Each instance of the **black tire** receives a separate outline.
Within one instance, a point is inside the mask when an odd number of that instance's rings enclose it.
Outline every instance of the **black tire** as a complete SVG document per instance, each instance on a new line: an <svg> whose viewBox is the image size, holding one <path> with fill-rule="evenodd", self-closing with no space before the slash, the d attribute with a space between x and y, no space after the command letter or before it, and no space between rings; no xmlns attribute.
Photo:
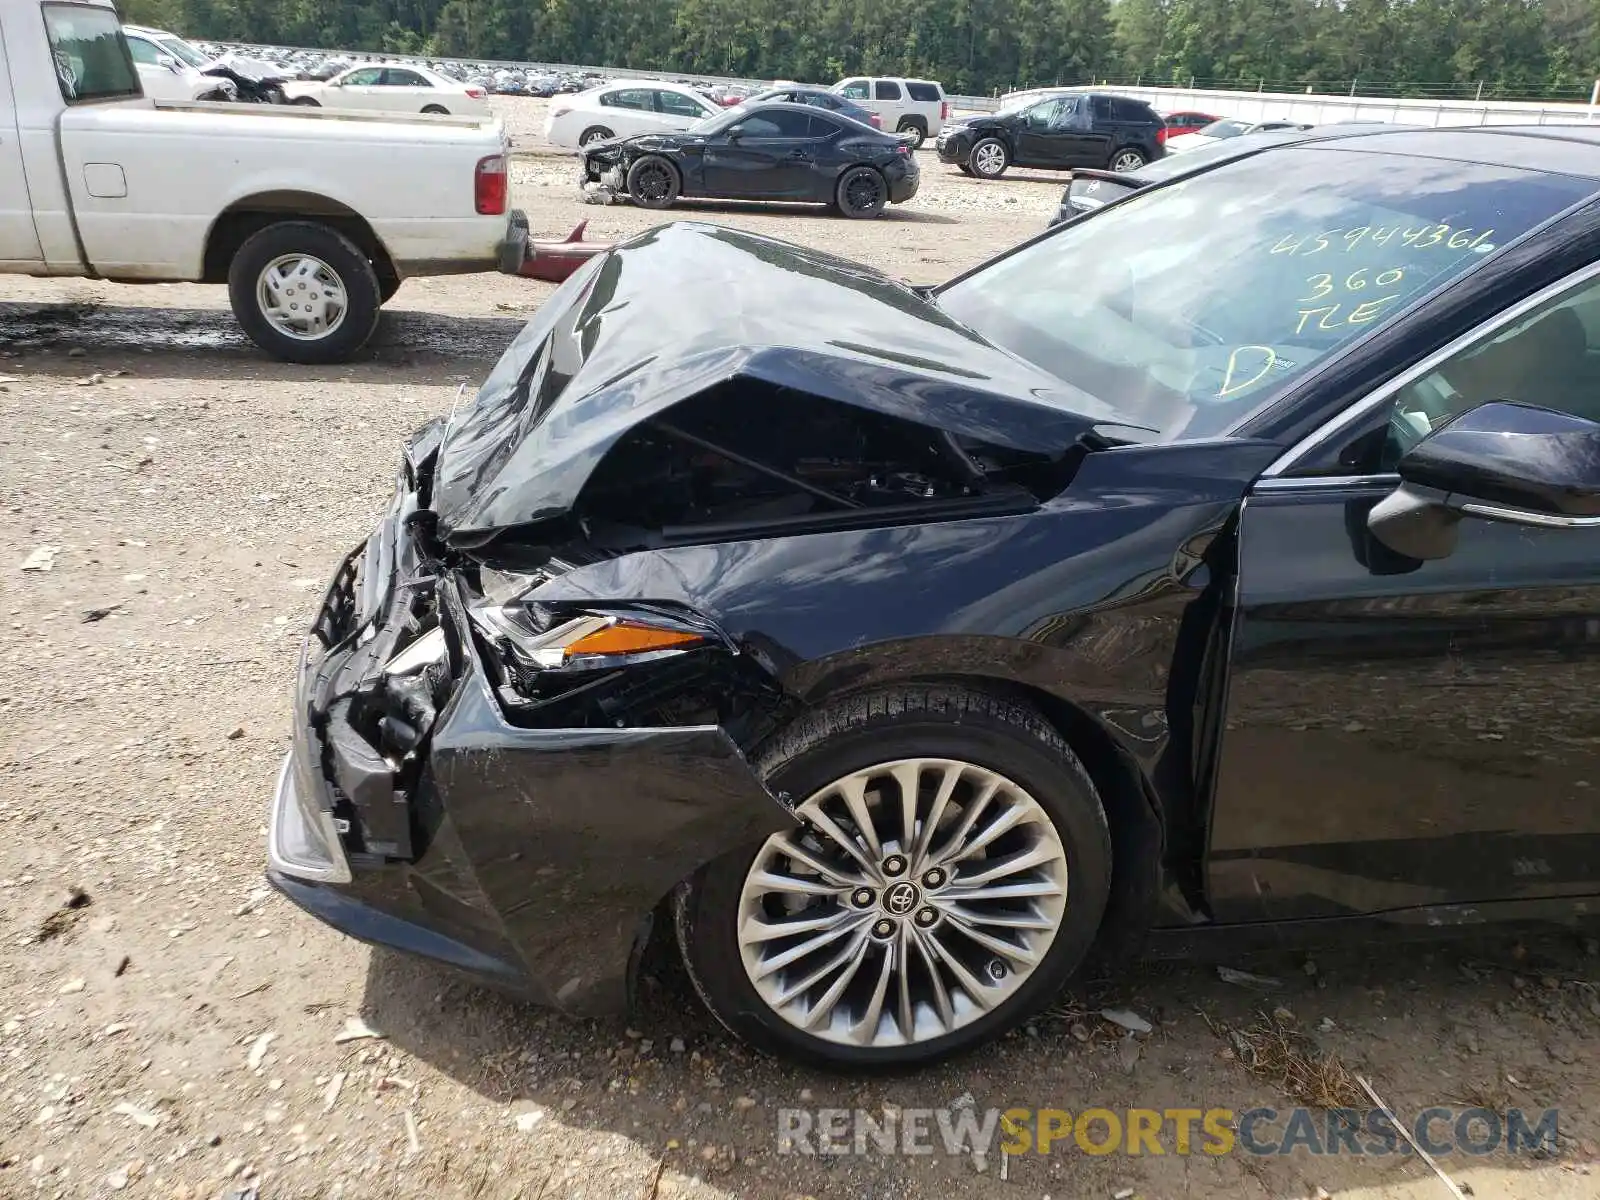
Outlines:
<svg viewBox="0 0 1600 1200"><path fill-rule="evenodd" d="M743 883L761 846L740 850L715 861L674 896L679 946L689 974L702 1000L729 1030L763 1051L827 1068L854 1071L922 1066L971 1049L1000 1036L1052 1001L1088 954L1104 914L1111 881L1112 850L1105 813L1092 782L1073 751L1035 709L1003 696L959 687L919 686L861 693L802 715L759 748L752 761L770 788L800 802L832 782L864 767L908 757L959 759L997 771L1024 788L1046 812L1066 850L1070 891L1061 923L1033 974L992 1011L939 1037L905 1046L860 1047L807 1034L767 1006L744 969L736 931Z"/></svg>
<svg viewBox="0 0 1600 1200"><path fill-rule="evenodd" d="M376 273L364 252L340 232L326 225L308 221L284 221L267 226L246 239L232 258L228 277L231 306L244 332L263 350L281 360L306 364L320 364L346 361L368 341L376 325L383 296ZM319 259L338 277L347 299L343 319L327 334L310 341L290 336L274 326L261 307L257 292L261 274L274 259L297 252Z"/></svg>
<svg viewBox="0 0 1600 1200"><path fill-rule="evenodd" d="M626 178L627 190L634 204L642 208L659 210L669 208L677 199L681 190L681 180L677 168L670 160L658 155L645 155L636 160L629 168Z"/></svg>
<svg viewBox="0 0 1600 1200"><path fill-rule="evenodd" d="M306 96L302 96L293 99L290 103L298 106L321 107L320 102L312 97Z"/></svg>
<svg viewBox="0 0 1600 1200"><path fill-rule="evenodd" d="M928 136L928 132L925 124L922 120L914 118L906 118L901 120L897 128L897 132L915 134L915 140L912 144L912 150L920 149Z"/></svg>
<svg viewBox="0 0 1600 1200"><path fill-rule="evenodd" d="M449 110L441 105L433 104L424 107L421 112L426 115L449 115Z"/></svg>
<svg viewBox="0 0 1600 1200"><path fill-rule="evenodd" d="M870 166L854 166L842 173L836 186L835 195L836 205L843 215L856 219L870 219L881 214L888 202L888 185L881 172Z"/></svg>
<svg viewBox="0 0 1600 1200"><path fill-rule="evenodd" d="M958 168L961 173L970 177L974 177L977 175L970 166L966 164L958 164Z"/></svg>
<svg viewBox="0 0 1600 1200"><path fill-rule="evenodd" d="M1143 151L1136 147L1121 147L1114 152L1108 161L1108 169L1120 172L1129 172L1137 170L1149 161Z"/></svg>
<svg viewBox="0 0 1600 1200"><path fill-rule="evenodd" d="M611 139L615 136L612 130L603 126L595 126L587 128L580 136L578 142L580 147L585 146L594 141Z"/></svg>
<svg viewBox="0 0 1600 1200"><path fill-rule="evenodd" d="M996 179L1002 176L1010 163L1009 149L1001 139L991 137L981 139L973 146L969 156L969 165L974 176L984 179Z"/></svg>

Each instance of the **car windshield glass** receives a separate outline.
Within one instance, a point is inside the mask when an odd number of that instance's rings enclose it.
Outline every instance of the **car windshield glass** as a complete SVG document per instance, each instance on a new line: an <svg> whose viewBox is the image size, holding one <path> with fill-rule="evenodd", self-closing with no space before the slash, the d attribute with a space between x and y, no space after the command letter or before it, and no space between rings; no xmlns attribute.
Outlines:
<svg viewBox="0 0 1600 1200"><path fill-rule="evenodd" d="M1141 193L1089 219L1076 222L939 290L939 306L983 336L1099 398L1128 421L1171 440L1219 435L1324 358L1392 319L1413 300L1481 260L1482 256L1591 193L1591 182L1489 165L1309 146L1288 146Z"/></svg>
<svg viewBox="0 0 1600 1200"><path fill-rule="evenodd" d="M158 40L162 49L186 65L197 68L207 65L211 60L193 47L175 37L163 37Z"/></svg>
<svg viewBox="0 0 1600 1200"><path fill-rule="evenodd" d="M1252 123L1234 119L1217 120L1194 131L1199 135L1214 138L1229 138L1239 136L1248 132L1255 127Z"/></svg>
<svg viewBox="0 0 1600 1200"><path fill-rule="evenodd" d="M689 127L689 131L698 134L718 133L741 120L748 118L751 113L751 105L746 104L731 107L703 118Z"/></svg>

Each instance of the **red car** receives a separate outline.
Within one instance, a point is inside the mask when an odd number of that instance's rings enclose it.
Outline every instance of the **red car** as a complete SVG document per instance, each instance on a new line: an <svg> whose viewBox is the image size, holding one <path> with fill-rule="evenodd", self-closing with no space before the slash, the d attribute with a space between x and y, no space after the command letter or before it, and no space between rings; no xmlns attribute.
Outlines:
<svg viewBox="0 0 1600 1200"><path fill-rule="evenodd" d="M1167 114L1163 117L1164 128L1157 131L1157 142L1163 144L1168 137L1193 132L1219 119L1215 115L1191 111L1181 111Z"/></svg>

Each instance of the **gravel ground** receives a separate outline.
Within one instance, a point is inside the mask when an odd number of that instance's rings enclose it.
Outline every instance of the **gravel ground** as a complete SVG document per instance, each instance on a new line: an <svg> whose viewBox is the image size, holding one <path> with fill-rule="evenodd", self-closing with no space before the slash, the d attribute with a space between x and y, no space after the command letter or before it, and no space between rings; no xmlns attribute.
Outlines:
<svg viewBox="0 0 1600 1200"><path fill-rule="evenodd" d="M992 1049L926 1074L870 1082L816 1075L755 1057L721 1035L674 972L649 982L636 1022L577 1023L511 1003L430 968L339 938L267 891L261 880L265 807L286 745L292 660L318 588L340 553L368 531L386 497L401 436L480 378L548 288L495 276L407 282L392 304L370 360L322 370L266 362L233 331L221 289L0 278L0 598L7 651L0 659L0 1197L264 1197L641 1197L1178 1197L1444 1197L1444 1186L1413 1157L1089 1156L1075 1149L992 1162L942 1155L809 1157L779 1153L778 1108L979 1106L1281 1108L1291 1103L1284 1075L1246 1070L1228 1033L1272 1014L1363 1075L1405 1115L1434 1104L1561 1109L1559 1154L1444 1161L1477 1195L1564 1200L1600 1196L1599 960L1592 942L1568 938L1258 959L1243 966L1280 981L1270 993L1225 983L1209 966L1145 967L1082 982L1049 1014ZM1049 176L978 184L924 157L923 194L878 222L850 222L803 209L711 204L679 212L835 250L920 283L947 277L1038 229L1060 194ZM657 215L577 202L569 161L538 154L539 101L502 104L518 142L517 197L539 232L563 232L588 217L592 236L613 237L656 223ZM1107 1006L1141 1013L1153 1029L1133 1036L1095 1014ZM20 569L38 551L50 570Z"/></svg>

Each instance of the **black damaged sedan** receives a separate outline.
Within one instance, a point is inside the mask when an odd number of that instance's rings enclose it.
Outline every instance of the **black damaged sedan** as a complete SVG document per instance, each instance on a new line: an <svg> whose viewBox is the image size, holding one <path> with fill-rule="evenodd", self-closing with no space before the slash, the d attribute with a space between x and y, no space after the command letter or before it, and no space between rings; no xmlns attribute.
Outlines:
<svg viewBox="0 0 1600 1200"><path fill-rule="evenodd" d="M645 209L668 209L680 198L784 201L829 204L849 218L877 217L888 204L908 202L917 192L921 178L909 136L881 132L846 116L806 104L782 103L746 104L705 119L684 132L655 133L591 143L580 150L579 183L583 188L597 182Z"/></svg>
<svg viewBox="0 0 1600 1200"><path fill-rule="evenodd" d="M685 223L650 231L585 265L544 304L470 403L419 430L406 446L392 506L335 572L303 652L290 754L271 813L269 878L298 905L353 936L429 957L576 1015L624 1009L649 945L677 946L701 997L729 1028L763 1049L844 1068L925 1062L996 1037L1051 1000L1092 951L1178 953L1342 934L1395 939L1494 921L1574 922L1600 904L1600 747L1600 144L1590 130L1553 128L1382 133L1281 147L1150 189L1041 237L938 289L909 289L864 267L743 232Z"/></svg>

